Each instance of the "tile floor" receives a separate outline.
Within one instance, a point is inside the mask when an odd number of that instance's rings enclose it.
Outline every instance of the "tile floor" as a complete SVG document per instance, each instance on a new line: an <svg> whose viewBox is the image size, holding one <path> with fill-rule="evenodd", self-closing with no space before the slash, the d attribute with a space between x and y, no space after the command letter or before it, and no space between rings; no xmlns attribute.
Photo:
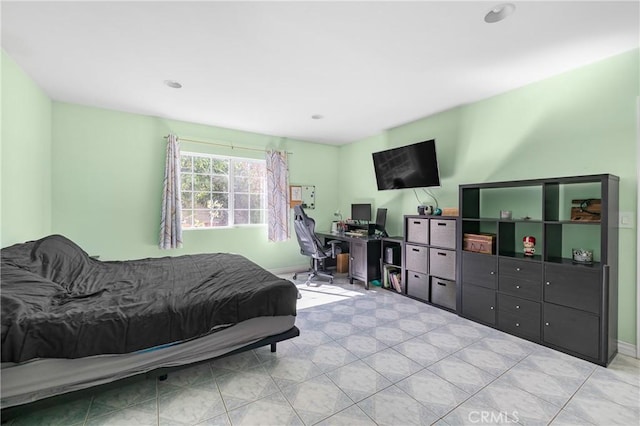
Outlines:
<svg viewBox="0 0 640 426"><path fill-rule="evenodd" d="M366 292L361 284L350 285L343 277L331 285L324 283L316 287L307 287L298 280L302 295L297 322L301 336L279 344L275 355L267 347L180 371L163 382L146 380L14 419L10 426L29 425L252 425L475 425L482 424L563 425L638 425L640 421L640 360L619 354L609 368L603 368L463 319L451 313L375 287Z"/></svg>

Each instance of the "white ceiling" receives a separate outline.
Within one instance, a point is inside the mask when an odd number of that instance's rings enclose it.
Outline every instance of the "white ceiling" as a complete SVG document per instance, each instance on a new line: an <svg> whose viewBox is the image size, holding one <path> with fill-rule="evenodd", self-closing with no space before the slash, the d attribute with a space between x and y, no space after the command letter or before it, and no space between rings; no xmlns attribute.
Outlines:
<svg viewBox="0 0 640 426"><path fill-rule="evenodd" d="M517 11L501 23L485 24L484 15L503 0L494 1L330 2L212 2L23 2L2 1L2 48L54 100L331 144L351 142L431 114L494 95L640 46L639 1L582 1L513 1ZM183 89L170 89L162 83L168 79L182 82ZM325 117L319 121L310 118L316 113Z"/></svg>

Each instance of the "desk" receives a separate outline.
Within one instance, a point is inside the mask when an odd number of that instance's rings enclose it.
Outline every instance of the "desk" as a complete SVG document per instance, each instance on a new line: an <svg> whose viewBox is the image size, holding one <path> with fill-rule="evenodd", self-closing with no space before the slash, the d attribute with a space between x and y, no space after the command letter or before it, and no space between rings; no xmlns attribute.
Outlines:
<svg viewBox="0 0 640 426"><path fill-rule="evenodd" d="M381 253L381 238L372 236L350 236L343 233L321 232L315 232L319 237L324 239L325 245L328 240L338 240L349 244L349 277L351 285L355 279L365 282L365 288L369 290L369 282L373 280L381 279L380 265Z"/></svg>

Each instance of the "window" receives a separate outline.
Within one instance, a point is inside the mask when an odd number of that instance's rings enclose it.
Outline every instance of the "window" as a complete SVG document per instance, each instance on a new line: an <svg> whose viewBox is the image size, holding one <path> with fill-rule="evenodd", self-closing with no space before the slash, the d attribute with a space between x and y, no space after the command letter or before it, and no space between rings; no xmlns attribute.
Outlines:
<svg viewBox="0 0 640 426"><path fill-rule="evenodd" d="M236 225L266 224L266 167L265 160L217 156L206 154L182 152L181 157L182 224L184 229L226 227Z"/></svg>

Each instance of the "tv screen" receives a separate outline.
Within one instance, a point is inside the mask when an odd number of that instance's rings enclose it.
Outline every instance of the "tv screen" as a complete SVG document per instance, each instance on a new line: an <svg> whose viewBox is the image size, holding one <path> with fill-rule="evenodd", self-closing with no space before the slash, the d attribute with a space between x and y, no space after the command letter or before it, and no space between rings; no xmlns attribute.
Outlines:
<svg viewBox="0 0 640 426"><path fill-rule="evenodd" d="M439 186L440 184L435 145L435 139L373 153L373 161L378 190L383 190L409 188Z"/></svg>

